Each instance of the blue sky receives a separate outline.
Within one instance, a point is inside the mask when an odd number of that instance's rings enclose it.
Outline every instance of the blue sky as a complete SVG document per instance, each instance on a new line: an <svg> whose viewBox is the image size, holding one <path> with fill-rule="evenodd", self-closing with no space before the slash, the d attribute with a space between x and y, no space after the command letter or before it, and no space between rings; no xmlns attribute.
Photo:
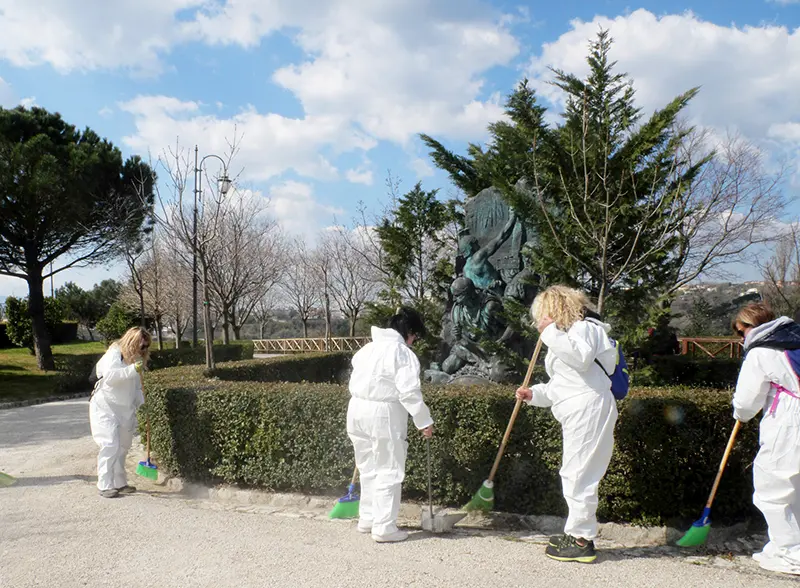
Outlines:
<svg viewBox="0 0 800 588"><path fill-rule="evenodd" d="M617 40L612 55L633 78L641 106L650 111L693 85L704 87L689 111L691 121L721 134L734 129L764 149L770 160L796 161L800 144L800 1L656 1L631 3L615 1L528 3L501 0L145 0L0 0L0 105L35 104L60 112L72 124L91 127L126 152L156 158L177 140L188 149L199 143L201 153L223 153L235 127L242 139L233 170L241 173L239 185L269 198L272 213L289 232L312 240L318 231L335 222L349 222L360 200L377 213L386 199L384 181L389 170L408 188L420 179L426 188L449 189L447 178L432 168L416 134L429 133L457 150L486 139L485 126L502 115L502 99L522 76L530 76L546 103L558 109L558 98L547 85L549 64L582 74L587 42L602 25ZM71 271L56 277L56 287L70 278L86 288L106 277L119 277L120 267ZM23 281L0 277L0 296L26 293ZM742 278L758 277L745 268Z"/></svg>

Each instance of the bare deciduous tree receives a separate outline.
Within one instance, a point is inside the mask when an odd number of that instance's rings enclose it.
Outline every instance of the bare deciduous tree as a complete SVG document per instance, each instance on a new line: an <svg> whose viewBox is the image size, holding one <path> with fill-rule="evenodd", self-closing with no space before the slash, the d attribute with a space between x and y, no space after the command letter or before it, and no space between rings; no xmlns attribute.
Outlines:
<svg viewBox="0 0 800 588"><path fill-rule="evenodd" d="M675 291L702 275L708 277L726 277L724 266L732 262L755 261L757 246L774 241L779 232L776 228L789 200L780 188L785 170L781 168L771 171L767 170L762 152L738 135L729 134L716 147L715 155L704 168L687 197L687 207L693 211L686 219L681 229L684 244L679 278L671 291ZM698 131L682 146L688 164L706 156L711 138L708 131Z"/></svg>
<svg viewBox="0 0 800 588"><path fill-rule="evenodd" d="M233 194L227 201L219 225L219 241L209 257L209 274L210 287L221 315L224 343L229 343L231 327L238 340L243 324L247 321L260 297L274 286L284 267L285 255L282 233L276 223L264 215L265 205L251 192Z"/></svg>
<svg viewBox="0 0 800 588"><path fill-rule="evenodd" d="M800 313L800 226L794 222L777 242L773 255L767 262L760 265L765 284L764 296L777 314L785 315L796 319Z"/></svg>
<svg viewBox="0 0 800 588"><path fill-rule="evenodd" d="M372 265L366 261L362 253L365 249L364 238L360 231L349 231L343 227L337 227L324 235L321 244L332 261L329 289L339 311L349 322L349 336L355 336L356 323L367 302L373 299L377 291L377 283Z"/></svg>
<svg viewBox="0 0 800 588"><path fill-rule="evenodd" d="M211 309L210 267L214 251L218 244L221 223L225 210L225 197L218 188L217 182L207 176L207 171L196 171L187 151L177 144L159 157L158 163L167 179L167 194L162 194L160 188L156 188L157 209L156 220L167 236L180 242L183 246L176 251L185 263L191 264L193 254L197 257L199 279L202 285L204 335L206 354L206 368L213 371L215 365L213 351L214 330L212 326ZM194 173L204 174L203 190L197 201L197 215L196 234L194 226L194 196L188 182ZM224 159L228 168L238 149L235 138L230 144Z"/></svg>
<svg viewBox="0 0 800 588"><path fill-rule="evenodd" d="M318 301L318 291L315 287L315 274L310 254L303 241L297 239L291 244L288 255L289 263L281 281L281 288L291 308L297 312L303 326L303 337L308 338L308 322L316 310Z"/></svg>

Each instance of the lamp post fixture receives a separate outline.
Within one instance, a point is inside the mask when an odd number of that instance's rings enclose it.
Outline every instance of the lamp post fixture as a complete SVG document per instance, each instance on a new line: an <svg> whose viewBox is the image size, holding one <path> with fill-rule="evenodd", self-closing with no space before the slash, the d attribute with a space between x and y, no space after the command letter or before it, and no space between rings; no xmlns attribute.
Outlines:
<svg viewBox="0 0 800 588"><path fill-rule="evenodd" d="M197 231L198 209L198 200L201 196L202 188L202 166L206 159L211 158L216 158L222 163L222 174L218 179L220 193L224 198L231 186L231 181L228 176L226 163L220 156L212 154L207 155L198 161L199 151L197 145L195 148L195 161L194 178L195 182L193 216L193 267L192 290L192 346L197 348L198 342L198 335L197 288L198 284L197 265Z"/></svg>

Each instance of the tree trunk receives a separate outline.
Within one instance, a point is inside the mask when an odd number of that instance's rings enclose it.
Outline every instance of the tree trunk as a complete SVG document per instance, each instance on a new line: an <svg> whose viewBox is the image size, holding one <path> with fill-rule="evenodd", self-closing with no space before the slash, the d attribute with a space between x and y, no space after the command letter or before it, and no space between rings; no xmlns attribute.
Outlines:
<svg viewBox="0 0 800 588"><path fill-rule="evenodd" d="M308 318L303 318L305 319L301 319L303 327L303 336L304 338L308 338Z"/></svg>
<svg viewBox="0 0 800 588"><path fill-rule="evenodd" d="M353 313L350 317L350 323L349 336L351 337L355 337L356 324L357 320L357 313Z"/></svg>
<svg viewBox="0 0 800 588"><path fill-rule="evenodd" d="M162 320L160 316L157 316L155 320L155 324L157 332L157 341L159 351L164 349L163 341L162 328Z"/></svg>
<svg viewBox="0 0 800 588"><path fill-rule="evenodd" d="M239 340L242 326L243 325L237 324L236 311L235 307L232 307L230 313L230 321L231 327L233 332L234 340Z"/></svg>
<svg viewBox="0 0 800 588"><path fill-rule="evenodd" d="M259 338L263 340L264 338L265 323L264 322L260 322L259 329L260 327L260 336Z"/></svg>
<svg viewBox="0 0 800 588"><path fill-rule="evenodd" d="M48 371L55 371L55 366L51 346L51 339L46 326L44 312L44 300L42 272L40 267L29 265L27 269L29 293L29 313L32 323L32 333L34 345L34 350L37 360L37 366L39 370Z"/></svg>
<svg viewBox="0 0 800 588"><path fill-rule="evenodd" d="M95 341L93 333L91 328L87 326L86 327L90 337L90 341L93 342Z"/></svg>
<svg viewBox="0 0 800 588"><path fill-rule="evenodd" d="M229 314L229 309L224 305L222 310L223 322L223 344L228 345L230 342L229 329L230 323Z"/></svg>
<svg viewBox="0 0 800 588"><path fill-rule="evenodd" d="M214 332L211 323L211 315L209 298L208 277L208 269L205 263L203 265L203 311L206 358L206 366L207 370L211 371L215 369L215 365L213 353Z"/></svg>
<svg viewBox="0 0 800 588"><path fill-rule="evenodd" d="M143 329L146 328L146 320L145 316L146 312L145 310L144 291L144 287L142 281L139 284L138 290L140 302L140 311L141 323L140 325Z"/></svg>
<svg viewBox="0 0 800 588"><path fill-rule="evenodd" d="M326 291L324 295L325 315L325 350L328 351L330 350L331 327L331 322L330 299L329 295Z"/></svg>

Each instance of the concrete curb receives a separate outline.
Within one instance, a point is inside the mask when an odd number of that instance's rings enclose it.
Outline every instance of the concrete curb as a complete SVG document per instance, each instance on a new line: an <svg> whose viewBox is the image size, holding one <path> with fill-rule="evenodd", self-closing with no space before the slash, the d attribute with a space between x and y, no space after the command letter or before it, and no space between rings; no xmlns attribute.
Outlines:
<svg viewBox="0 0 800 588"><path fill-rule="evenodd" d="M272 513L313 518L324 519L337 498L287 493L274 493L231 486L210 487L185 481L179 478L166 478L162 478L161 485L170 491L181 494L187 498L228 504L234 507L258 507ZM532 535L541 537L563 532L564 518L553 516L537 516L506 513L493 513L487 514L471 513L457 525L456 529L473 532L514 533L523 537ZM629 548L646 547L660 547L671 550L679 550L673 545L687 530L668 527L640 527L617 523L600 523L598 543ZM698 550L740 553L759 551L766 541L766 535L749 532L747 524L743 523L729 527L714 526L706 546ZM404 502L401 507L399 522L406 527L420 528L422 504Z"/></svg>
<svg viewBox="0 0 800 588"><path fill-rule="evenodd" d="M85 398L90 396L92 392L82 392L84 393L79 393L41 398L34 399L0 403L0 410L10 409L31 406L40 404Z"/></svg>

